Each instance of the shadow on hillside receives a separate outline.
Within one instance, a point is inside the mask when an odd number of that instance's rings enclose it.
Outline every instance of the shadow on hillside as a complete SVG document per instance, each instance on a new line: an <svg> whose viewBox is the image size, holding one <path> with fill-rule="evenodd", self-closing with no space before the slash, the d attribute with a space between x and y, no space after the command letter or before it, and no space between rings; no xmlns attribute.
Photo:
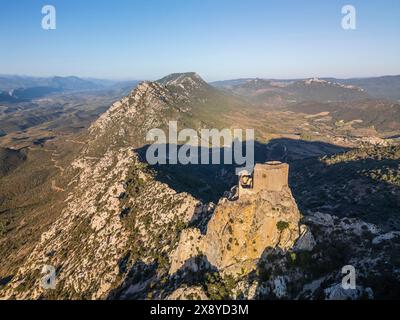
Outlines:
<svg viewBox="0 0 400 320"><path fill-rule="evenodd" d="M140 260L135 263L129 270L119 268L120 274L124 277L124 281L115 289L111 291L107 297L108 300L131 299L163 299L173 292L173 288L178 288L184 286L204 286L206 282L206 273L218 273L218 269L210 263L205 255L200 255L191 258L186 261L182 267L173 274L168 275L166 271L162 273L157 272L160 265L156 260L148 264ZM150 296L148 295L149 289L154 293Z"/></svg>
<svg viewBox="0 0 400 320"><path fill-rule="evenodd" d="M255 269L248 276L247 280L250 286L255 280L257 283L255 299L270 300L304 299L312 290L304 290L304 285L312 279L323 279L325 283L329 283L329 279L328 275L342 269L343 266L349 264L349 262L355 255L350 246L335 242L325 243L326 249L322 251L325 255L317 257L313 257L313 253L318 251L296 251L294 255L295 259L290 258L293 254L278 247L269 247L265 248L258 261ZM324 299L325 297L321 290L321 285L317 285L315 291L312 296L313 299ZM299 272L302 274L303 278L296 281L287 281L287 279ZM330 283L335 284L334 279L330 279Z"/></svg>
<svg viewBox="0 0 400 320"><path fill-rule="evenodd" d="M387 169L398 170L399 160L386 159L378 160L372 158L354 161L346 161L329 165L315 158L297 161L292 164L289 179L289 184L300 211L304 214L311 212L320 212L335 215L341 217L358 218L377 225L385 230L400 230L400 189L397 185L380 179L387 178Z"/></svg>
<svg viewBox="0 0 400 320"><path fill-rule="evenodd" d="M344 217L355 217L388 229L400 229L400 224L397 220L400 214L400 191L398 187L385 181L377 181L363 171L378 171L384 166L397 170L399 161L386 159L378 160L371 159L352 161L346 161L329 165L319 159L323 156L341 153L350 150L327 143L283 138L272 140L266 144L255 141L254 145L255 155L255 163L263 163L267 161L277 160L290 163L289 176L289 183L294 197L302 213L314 212L318 211ZM212 202L217 203L219 199L237 183L237 177L235 172L237 165L167 164L152 166L156 174L156 179L166 184L177 192L186 192L204 203ZM223 160L224 152L232 153L232 147L223 149L207 149L210 155L218 152ZM142 161L146 162L146 151L149 145L137 150ZM200 220L202 226L206 225L210 216L206 221Z"/></svg>
<svg viewBox="0 0 400 320"><path fill-rule="evenodd" d="M10 275L3 278L0 278L0 289L4 286L6 285L13 279L14 275Z"/></svg>
<svg viewBox="0 0 400 320"><path fill-rule="evenodd" d="M157 270L159 266L158 262L154 261L148 264L147 264L141 260L139 260L134 263L132 267L128 270L121 268L121 260L119 266L119 270L120 274L124 279L120 286L114 289L108 294L107 299L109 300L130 299L134 299L143 300L148 298L146 292L148 289L152 280L157 280ZM125 260L125 264L129 263ZM124 268L127 268L126 264ZM122 261L125 257L121 259Z"/></svg>
<svg viewBox="0 0 400 320"><path fill-rule="evenodd" d="M320 212L332 214L341 217L355 217L375 224L383 228L400 230L397 220L400 214L400 188L387 182L375 180L365 173L381 169L383 165L390 168L398 169L398 160L383 159L379 160L370 159L351 161L345 161L330 165L320 160L321 156L347 151L342 148L325 143L286 139L276 139L267 144L255 143L255 163L275 160L284 161L290 164L289 182L292 192L301 212L306 215L312 212ZM127 267L131 258L127 255L122 257L118 265L123 282L119 287L111 292L107 299L129 299L164 298L170 294L174 288L198 285L205 289L207 273L219 272L209 263L206 257L200 256L189 259L182 268L173 275L168 275L169 262L156 259L147 264L139 260L131 268ZM165 183L178 192L186 192L205 203L217 200L236 183L235 165L177 165L157 165L152 167L158 180ZM278 264L270 263L266 265L262 263L257 266L259 277L266 278L275 270L269 270ZM263 255L278 259L287 259L276 249L266 248ZM338 256L332 255L332 259L342 262L341 258L345 258L345 250L337 249ZM193 221L195 227L205 226L212 214L207 216L207 221L200 219ZM143 162L144 161L147 147L137 150ZM256 273L248 275L250 280L256 277ZM201 267L194 270L193 265ZM153 295L147 296L150 291ZM261 298L272 298L268 296Z"/></svg>
<svg viewBox="0 0 400 320"><path fill-rule="evenodd" d="M224 192L229 191L237 182L236 168L244 167L243 165L229 164L159 164L151 166L156 173L156 179L166 184L177 192L187 192L197 199L205 203L212 201L217 202L223 196ZM345 151L345 149L334 145L322 142L311 142L307 141L282 138L283 139L275 139L266 144L261 143L257 141L254 142L254 159L255 163L262 163L275 160L286 162L290 164L298 159L328 155ZM235 163L235 159L232 147L228 148L212 149L199 149L199 155L204 152L209 154L209 159L212 159L212 154L219 154L222 163L225 153L232 154L233 163ZM142 162L146 162L146 152L150 145L145 146L136 150ZM165 145L167 151L171 149L175 145ZM243 145L243 156L245 156L245 146ZM177 146L178 151L182 146ZM200 156L198 162L201 163Z"/></svg>

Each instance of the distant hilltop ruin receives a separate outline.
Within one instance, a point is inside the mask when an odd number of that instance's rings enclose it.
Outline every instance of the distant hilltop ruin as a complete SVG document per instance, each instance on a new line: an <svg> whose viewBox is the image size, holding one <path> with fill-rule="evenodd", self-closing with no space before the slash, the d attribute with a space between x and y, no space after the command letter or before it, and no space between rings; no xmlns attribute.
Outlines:
<svg viewBox="0 0 400 320"><path fill-rule="evenodd" d="M253 195L258 193L261 191L271 191L280 192L284 187L288 186L288 181L289 165L278 161L272 161L262 164L256 164L253 173L250 175L241 175L239 179L238 188L238 192L239 198L244 195Z"/></svg>

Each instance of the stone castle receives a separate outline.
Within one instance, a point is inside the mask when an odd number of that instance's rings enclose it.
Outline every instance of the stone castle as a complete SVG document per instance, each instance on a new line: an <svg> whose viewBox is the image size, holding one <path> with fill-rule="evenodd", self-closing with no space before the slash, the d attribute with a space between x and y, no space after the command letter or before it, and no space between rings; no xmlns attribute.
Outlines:
<svg viewBox="0 0 400 320"><path fill-rule="evenodd" d="M185 229L181 234L179 244L172 256L170 274L174 273L185 265L196 273L199 268L193 258L200 254L205 256L208 262L224 274L239 275L247 274L256 269L259 260L267 248L279 248L284 251L292 248L300 235L299 223L301 216L288 184L289 165L275 161L256 165L252 174L244 174L240 176L238 187L235 187L235 197L221 200L217 205L212 216L207 225L206 235L196 228ZM286 226L282 229L277 226L283 223Z"/></svg>
<svg viewBox="0 0 400 320"><path fill-rule="evenodd" d="M239 198L244 195L252 195L256 194L261 191L271 191L280 192L284 187L288 186L288 181L289 165L278 161L271 161L263 164L256 164L253 173L250 175L241 175L239 179L238 190Z"/></svg>

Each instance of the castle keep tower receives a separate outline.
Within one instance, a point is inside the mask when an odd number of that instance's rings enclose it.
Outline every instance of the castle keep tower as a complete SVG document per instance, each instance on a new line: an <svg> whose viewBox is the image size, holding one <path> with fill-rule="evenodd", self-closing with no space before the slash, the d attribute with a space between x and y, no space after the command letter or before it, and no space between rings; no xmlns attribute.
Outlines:
<svg viewBox="0 0 400 320"><path fill-rule="evenodd" d="M244 175L240 176L239 183L239 197L246 194L255 194L261 191L274 191L278 192L282 190L285 186L288 186L288 179L289 165L278 161L273 161L262 164L256 164L252 175Z"/></svg>

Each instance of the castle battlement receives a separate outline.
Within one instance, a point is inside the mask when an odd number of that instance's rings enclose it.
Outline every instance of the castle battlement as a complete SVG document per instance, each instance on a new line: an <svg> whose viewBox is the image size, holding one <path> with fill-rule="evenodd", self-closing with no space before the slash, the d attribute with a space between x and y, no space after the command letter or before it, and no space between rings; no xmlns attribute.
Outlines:
<svg viewBox="0 0 400 320"><path fill-rule="evenodd" d="M288 181L289 165L278 161L272 161L262 164L256 164L253 171L252 175L241 175L239 179L239 183L238 187L239 193L239 197L243 195L250 194L255 194L261 191L274 191L278 192L288 185Z"/></svg>

